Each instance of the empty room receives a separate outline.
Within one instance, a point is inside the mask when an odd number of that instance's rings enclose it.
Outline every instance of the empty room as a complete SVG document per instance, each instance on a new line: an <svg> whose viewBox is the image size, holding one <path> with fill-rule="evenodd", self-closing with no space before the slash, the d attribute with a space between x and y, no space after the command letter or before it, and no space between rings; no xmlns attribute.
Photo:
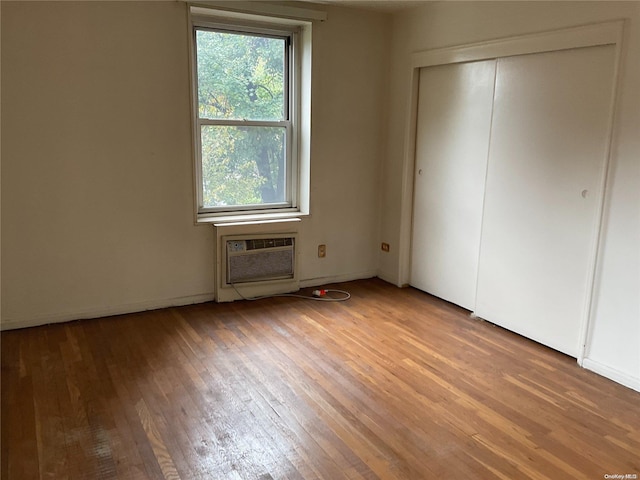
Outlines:
<svg viewBox="0 0 640 480"><path fill-rule="evenodd" d="M4 479L502 479L638 479L640 466L640 2L634 1L99 1L1 1L1 423L0 476Z"/></svg>

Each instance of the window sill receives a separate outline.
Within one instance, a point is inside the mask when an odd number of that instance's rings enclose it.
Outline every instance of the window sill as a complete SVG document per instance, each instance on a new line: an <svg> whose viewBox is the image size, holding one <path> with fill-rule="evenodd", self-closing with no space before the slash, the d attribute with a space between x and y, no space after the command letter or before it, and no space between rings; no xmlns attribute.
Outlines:
<svg viewBox="0 0 640 480"><path fill-rule="evenodd" d="M211 224L217 227L223 226L246 225L252 225L270 223L277 223L300 222L302 217L309 215L301 212L283 212L281 213L250 214L238 215L214 216L199 216L196 220L196 224L201 225Z"/></svg>

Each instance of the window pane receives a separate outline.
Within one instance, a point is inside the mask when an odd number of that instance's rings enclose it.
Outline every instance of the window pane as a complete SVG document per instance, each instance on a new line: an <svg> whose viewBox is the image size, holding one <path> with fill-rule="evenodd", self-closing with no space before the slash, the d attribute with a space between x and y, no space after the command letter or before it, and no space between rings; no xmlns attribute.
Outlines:
<svg viewBox="0 0 640 480"><path fill-rule="evenodd" d="M204 208L231 206L255 205L285 202L286 197L285 186L285 149L286 127L230 126L209 126L201 126L203 204Z"/></svg>
<svg viewBox="0 0 640 480"><path fill-rule="evenodd" d="M198 101L199 117L210 119L285 120L285 39L205 30L196 30L198 86Z"/></svg>

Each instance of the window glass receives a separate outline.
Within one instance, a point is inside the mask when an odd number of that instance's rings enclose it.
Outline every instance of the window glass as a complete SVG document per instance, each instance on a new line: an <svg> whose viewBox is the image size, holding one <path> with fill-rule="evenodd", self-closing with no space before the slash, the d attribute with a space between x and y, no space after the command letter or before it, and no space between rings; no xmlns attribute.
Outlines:
<svg viewBox="0 0 640 480"><path fill-rule="evenodd" d="M240 206L282 203L286 201L285 179L285 145L286 127L246 126L203 125L201 129L203 204L205 208L232 206Z"/></svg>
<svg viewBox="0 0 640 480"><path fill-rule="evenodd" d="M289 150L291 130L288 108L289 88L288 73L289 37L203 28L196 28L195 39L197 83L197 116L199 137L200 211L213 211L246 210L251 208L278 208L291 206Z"/></svg>
<svg viewBox="0 0 640 480"><path fill-rule="evenodd" d="M260 120L284 120L288 117L286 109L286 39L259 35L206 30L196 30L196 41L198 82L198 113L201 118L213 119Z"/></svg>

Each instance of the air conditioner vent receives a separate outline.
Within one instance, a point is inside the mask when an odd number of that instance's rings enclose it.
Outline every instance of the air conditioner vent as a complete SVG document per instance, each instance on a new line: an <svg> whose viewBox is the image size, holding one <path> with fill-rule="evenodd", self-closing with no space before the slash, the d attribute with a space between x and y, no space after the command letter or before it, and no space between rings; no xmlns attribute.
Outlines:
<svg viewBox="0 0 640 480"><path fill-rule="evenodd" d="M293 238L289 237L284 237L282 238L253 239L246 240L246 250L254 250L270 248L276 247L293 246Z"/></svg>
<svg viewBox="0 0 640 480"><path fill-rule="evenodd" d="M241 238L225 239L226 253L226 273L225 284L230 285L254 282L262 282L276 280L293 279L295 274L295 238L288 236L263 238L259 237L253 238Z"/></svg>

